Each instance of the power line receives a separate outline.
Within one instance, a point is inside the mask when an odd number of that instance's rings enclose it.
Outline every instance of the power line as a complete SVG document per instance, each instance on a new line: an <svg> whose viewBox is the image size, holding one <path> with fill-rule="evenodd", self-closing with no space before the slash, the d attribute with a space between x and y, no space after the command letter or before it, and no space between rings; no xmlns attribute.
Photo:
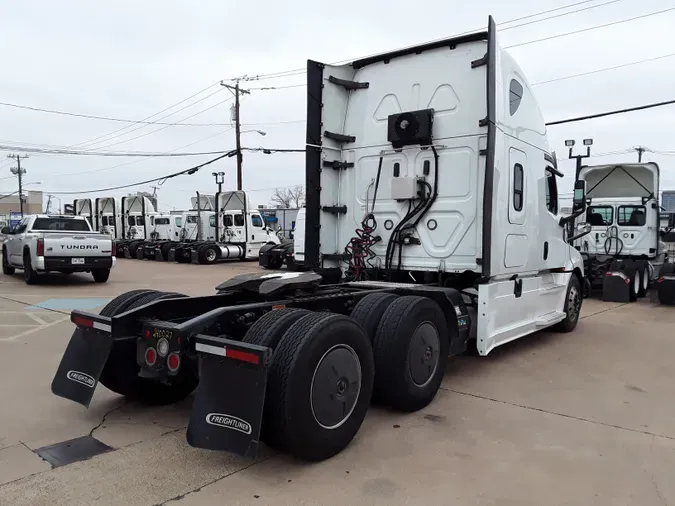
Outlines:
<svg viewBox="0 0 675 506"><path fill-rule="evenodd" d="M515 25L500 29L498 30L501 32L545 21L558 18L577 13L597 8L616 3L624 0L610 0L606 2L599 4L586 7L565 13L555 15L543 18L537 20Z"/></svg>
<svg viewBox="0 0 675 506"><path fill-rule="evenodd" d="M51 149L33 148L14 145L6 145L0 144L0 150L13 151L29 153L34 153L52 155L67 155L90 156L115 157L141 157L145 158L162 157L177 157L196 156L222 154L226 151L188 152L177 153L167 152L139 152L135 151L119 152L96 152L61 149Z"/></svg>
<svg viewBox="0 0 675 506"><path fill-rule="evenodd" d="M107 144L94 149L104 149L121 144L127 143L137 139L145 137L166 129L172 126L174 126L188 119L192 118L227 102L233 99L230 97L213 105L205 109L199 111L175 123L167 125L162 127L128 139L119 141L111 144ZM133 132L133 130L127 133Z"/></svg>
<svg viewBox="0 0 675 506"><path fill-rule="evenodd" d="M160 182L159 185L163 184L166 180L183 175L192 175L202 168L226 157L230 157L235 155L237 150L226 153L201 164L176 172L163 176L135 183L93 190L88 190L69 192L50 191L49 193L57 195L75 195L104 192L144 185L154 182Z"/></svg>
<svg viewBox="0 0 675 506"><path fill-rule="evenodd" d="M58 174L53 177L64 177L82 175L105 171L110 170L124 166L126 166L140 162L148 158L140 158L142 159L135 160L128 162L122 163L114 166L97 169L92 170L73 173ZM172 151L177 151L183 149L226 133L233 129L231 127L218 133L213 135L196 141L179 147Z"/></svg>
<svg viewBox="0 0 675 506"><path fill-rule="evenodd" d="M576 30L573 31L532 40L507 46L504 46L504 49L508 49L542 42L581 33L621 24L661 14L675 10L675 6L670 8L650 13L604 24Z"/></svg>
<svg viewBox="0 0 675 506"><path fill-rule="evenodd" d="M0 106L4 106L14 108L52 114L91 119L135 124L152 125L168 125L173 126L202 127L227 126L227 124L221 123L171 123L156 121L135 120L110 117L78 113L33 107L29 106L4 102L0 102Z"/></svg>
<svg viewBox="0 0 675 506"><path fill-rule="evenodd" d="M607 116L620 114L664 106L675 104L675 99L667 101L643 105L634 107L600 113L554 121L546 123L546 126L551 126L593 119Z"/></svg>
<svg viewBox="0 0 675 506"><path fill-rule="evenodd" d="M71 148L77 147L81 147L88 144L96 144L99 139L108 138L108 140L124 135L122 132L132 127L134 125L127 125L111 132L71 146ZM149 116L142 119L141 121L146 121L182 104L218 85L218 81L182 100L163 109ZM208 98L221 91L221 89L217 89L216 92L212 93L201 99L188 105L187 107L195 105L204 99ZM169 114L156 119L159 121L171 115ZM175 112L179 112L185 108L182 108ZM130 133L136 130L132 130L125 133Z"/></svg>
<svg viewBox="0 0 675 506"><path fill-rule="evenodd" d="M586 72L551 79L532 83L531 86L536 86L570 79L594 74L618 69L658 60L668 58L675 56L675 52L660 56L618 65L612 67L608 67Z"/></svg>
<svg viewBox="0 0 675 506"><path fill-rule="evenodd" d="M227 79L233 81L238 79L245 80L263 80L281 78L304 74L307 68L298 68L289 70L257 75L250 77L246 76L242 78L233 78ZM529 15L505 21L497 25L498 27L531 18L586 4L596 0L585 0L559 7L542 11ZM486 29L484 26L471 30L459 33L446 37L435 39L425 42L425 44L440 41L452 37L458 37ZM373 56L380 53L376 53L365 56L358 57L331 63L330 65L338 65ZM533 24L542 21L549 20L554 18L588 9L588 8L547 18L520 25ZM502 31L511 28L501 28ZM596 7L602 6L607 4L601 4Z"/></svg>

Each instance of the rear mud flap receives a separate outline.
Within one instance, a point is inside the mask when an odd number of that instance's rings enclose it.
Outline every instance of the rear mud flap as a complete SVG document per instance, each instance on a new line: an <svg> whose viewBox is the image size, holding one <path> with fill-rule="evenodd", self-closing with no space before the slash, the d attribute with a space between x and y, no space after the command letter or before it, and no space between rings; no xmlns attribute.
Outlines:
<svg viewBox="0 0 675 506"><path fill-rule="evenodd" d="M603 277L602 300L608 302L617 302L621 303L630 302L631 282L630 278L624 272L609 272Z"/></svg>
<svg viewBox="0 0 675 506"><path fill-rule="evenodd" d="M669 276L663 276L656 284L656 289L657 299L660 304L667 305L675 305L675 276L667 275Z"/></svg>
<svg viewBox="0 0 675 506"><path fill-rule="evenodd" d="M191 250L191 254L190 258L191 263L199 263L199 257L198 252L196 249L192 249L194 250Z"/></svg>
<svg viewBox="0 0 675 506"><path fill-rule="evenodd" d="M72 400L88 408L101 374L112 348L113 341L110 334L93 330L77 328L74 332L63 356L51 385L52 394Z"/></svg>
<svg viewBox="0 0 675 506"><path fill-rule="evenodd" d="M246 364L239 364L223 357L203 354L200 358L200 381L196 392L187 432L187 441L192 447L231 452L252 459L257 459L267 376L267 367L250 367Z"/></svg>
<svg viewBox="0 0 675 506"><path fill-rule="evenodd" d="M175 258L176 249L172 247L169 251L167 261L170 262L174 262L176 261Z"/></svg>
<svg viewBox="0 0 675 506"><path fill-rule="evenodd" d="M141 260L143 260L145 257L144 250L144 246L142 245L138 247L136 253L136 259Z"/></svg>
<svg viewBox="0 0 675 506"><path fill-rule="evenodd" d="M162 254L161 248L159 248L155 250L154 259L156 261L164 261L164 258Z"/></svg>

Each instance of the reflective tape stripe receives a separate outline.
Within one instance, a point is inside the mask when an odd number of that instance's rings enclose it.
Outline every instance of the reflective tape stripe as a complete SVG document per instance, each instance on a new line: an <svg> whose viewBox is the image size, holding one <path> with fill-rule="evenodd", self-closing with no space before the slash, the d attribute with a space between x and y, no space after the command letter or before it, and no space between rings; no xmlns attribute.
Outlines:
<svg viewBox="0 0 675 506"><path fill-rule="evenodd" d="M195 347L196 351L217 355L225 357L226 355L226 348L209 345L200 343L196 343Z"/></svg>

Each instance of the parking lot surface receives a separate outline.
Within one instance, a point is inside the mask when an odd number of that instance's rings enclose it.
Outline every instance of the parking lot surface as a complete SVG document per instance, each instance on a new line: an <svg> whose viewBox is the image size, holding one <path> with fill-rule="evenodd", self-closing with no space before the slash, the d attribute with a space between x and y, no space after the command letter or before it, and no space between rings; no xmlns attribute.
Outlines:
<svg viewBox="0 0 675 506"><path fill-rule="evenodd" d="M675 381L675 335L675 308L653 305L645 299L633 304L605 303L587 298L577 330L569 334L542 332L495 350L489 357L461 357L450 360L441 391L430 406L418 413L400 414L373 407L354 442L338 456L318 464L305 464L267 450L258 461L191 448L184 439L191 399L177 405L155 408L136 405L99 386L89 409L50 394L50 383L74 327L69 322L70 309L98 310L117 294L136 288L150 288L196 295L213 293L217 283L239 273L257 271L257 264L248 262L205 266L172 264L120 259L107 284L94 284L89 275L55 276L34 287L25 285L19 274L0 278L0 505L170 504L183 505L236 504L328 504L641 505L675 504ZM88 434L112 449L87 460L54 468L35 451Z"/></svg>

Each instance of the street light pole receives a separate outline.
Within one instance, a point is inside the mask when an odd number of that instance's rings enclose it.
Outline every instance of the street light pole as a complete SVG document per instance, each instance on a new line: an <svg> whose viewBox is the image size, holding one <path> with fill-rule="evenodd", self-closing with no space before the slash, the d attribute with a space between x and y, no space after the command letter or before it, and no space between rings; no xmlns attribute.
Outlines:
<svg viewBox="0 0 675 506"><path fill-rule="evenodd" d="M211 174L215 177L215 181L218 186L218 193L222 193L222 186L224 182L224 178L225 174L224 172L214 172Z"/></svg>
<svg viewBox="0 0 675 506"><path fill-rule="evenodd" d="M590 158L591 147L593 143L593 139L584 139L583 143L587 148L586 155L573 155L573 148L575 144L575 140L566 140L565 144L569 149L569 159L576 159L576 164L575 181L577 181L582 167L582 159Z"/></svg>

